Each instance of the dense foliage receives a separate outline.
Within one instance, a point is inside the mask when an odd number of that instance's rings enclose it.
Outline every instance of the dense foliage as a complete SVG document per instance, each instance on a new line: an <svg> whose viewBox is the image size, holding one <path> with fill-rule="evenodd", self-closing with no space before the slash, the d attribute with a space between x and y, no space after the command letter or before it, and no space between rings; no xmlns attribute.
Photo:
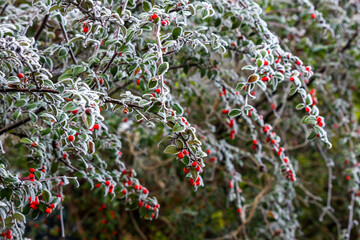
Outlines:
<svg viewBox="0 0 360 240"><path fill-rule="evenodd" d="M360 214L359 112L360 62L360 1L345 1L272 0L264 1L238 0L217 1L147 0L98 1L88 0L9 1L0 0L0 218L1 237L8 239L32 238L37 239L59 238L76 239L355 239L360 236L359 218Z"/></svg>

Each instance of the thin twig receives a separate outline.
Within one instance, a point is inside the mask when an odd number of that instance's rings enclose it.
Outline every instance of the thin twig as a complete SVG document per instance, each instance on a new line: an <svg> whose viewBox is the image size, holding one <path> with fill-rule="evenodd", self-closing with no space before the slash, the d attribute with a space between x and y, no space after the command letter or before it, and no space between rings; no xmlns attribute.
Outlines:
<svg viewBox="0 0 360 240"><path fill-rule="evenodd" d="M70 45L68 36L66 31L61 21L59 21L60 26L66 41L68 45L68 50L71 57L74 63L77 65L77 61L72 50Z"/></svg>

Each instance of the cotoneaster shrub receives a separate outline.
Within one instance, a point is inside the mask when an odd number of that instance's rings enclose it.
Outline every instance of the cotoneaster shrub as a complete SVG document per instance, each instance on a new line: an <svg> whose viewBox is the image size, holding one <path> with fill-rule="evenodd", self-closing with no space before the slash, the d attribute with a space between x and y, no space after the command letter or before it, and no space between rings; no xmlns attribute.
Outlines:
<svg viewBox="0 0 360 240"><path fill-rule="evenodd" d="M292 239L319 236L325 238L354 239L359 235L358 221L360 196L359 183L359 81L359 3L355 1L326 1L313 3L309 1L109 1L73 0L41 1L1 1L0 32L0 79L1 123L0 208L2 237L6 239L40 238L44 228L39 219L49 219L48 236L69 237L76 239L126 239L137 233L143 239L151 238L190 239L216 238L223 239ZM122 212L123 208L134 211L145 221L136 219L131 212ZM164 212L170 219L161 216L162 204L166 207ZM58 213L57 223L50 221ZM327 230L317 234L323 225ZM60 225L53 231L50 226Z"/></svg>

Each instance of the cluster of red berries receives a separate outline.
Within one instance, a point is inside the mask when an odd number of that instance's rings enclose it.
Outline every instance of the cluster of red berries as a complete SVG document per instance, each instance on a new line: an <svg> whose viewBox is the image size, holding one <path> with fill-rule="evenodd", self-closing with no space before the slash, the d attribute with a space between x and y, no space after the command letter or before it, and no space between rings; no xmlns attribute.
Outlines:
<svg viewBox="0 0 360 240"><path fill-rule="evenodd" d="M27 81L27 78L26 77L24 78L24 74L23 73L19 73L18 76L19 79L25 78L24 79L24 83L28 82Z"/></svg>
<svg viewBox="0 0 360 240"><path fill-rule="evenodd" d="M310 91L310 95L312 96L312 103L313 101L312 106L314 106L318 104L318 100L316 96L315 97L316 91L317 90L313 89Z"/></svg>
<svg viewBox="0 0 360 240"><path fill-rule="evenodd" d="M194 183L194 179L192 178L189 179L190 184L193 186L196 186L194 185L199 186L200 186L200 177L198 177Z"/></svg>
<svg viewBox="0 0 360 240"><path fill-rule="evenodd" d="M100 127L99 124L94 124L94 126L90 129L89 130L91 131L95 130L99 130Z"/></svg>
<svg viewBox="0 0 360 240"><path fill-rule="evenodd" d="M7 232L2 232L1 235L3 238L8 239L12 239L13 238L12 231L10 230L5 231Z"/></svg>
<svg viewBox="0 0 360 240"><path fill-rule="evenodd" d="M40 201L39 203L39 200L37 196L35 196L35 200L33 202L30 196L28 199L28 201L30 205L30 209L31 208L36 210L38 205L39 205Z"/></svg>
<svg viewBox="0 0 360 240"><path fill-rule="evenodd" d="M195 169L196 171L201 173L202 172L202 168L198 162L194 161L192 164L192 165Z"/></svg>
<svg viewBox="0 0 360 240"><path fill-rule="evenodd" d="M162 20L161 23L162 26L169 26L170 22L167 20Z"/></svg>
<svg viewBox="0 0 360 240"><path fill-rule="evenodd" d="M318 126L322 127L325 126L324 119L323 117L317 117L317 120L316 118Z"/></svg>
<svg viewBox="0 0 360 240"><path fill-rule="evenodd" d="M142 189L142 193L147 194L148 194L149 191L145 188L144 188L140 185L135 185L134 188L136 191L141 191Z"/></svg>
<svg viewBox="0 0 360 240"><path fill-rule="evenodd" d="M227 93L225 86L224 88L223 86L222 91L219 95L220 97L224 95L224 97Z"/></svg>
<svg viewBox="0 0 360 240"><path fill-rule="evenodd" d="M284 151L284 150L281 146L280 148L276 139L276 133L271 131L271 127L268 125L264 125L263 128L264 133L267 135L266 142L271 142L272 146L273 144L273 149L281 159L282 157L284 164L282 171L287 179L293 181L297 180L296 179L294 174L292 170L289 165L289 158L285 156Z"/></svg>
<svg viewBox="0 0 360 240"><path fill-rule="evenodd" d="M108 193L112 194L114 190L114 184L113 186L109 180L108 180L104 182L105 186L109 187ZM100 185L97 184L96 188L97 186L99 189Z"/></svg>
<svg viewBox="0 0 360 240"><path fill-rule="evenodd" d="M252 142L253 143L252 148L255 150L257 147L258 141L254 139Z"/></svg>
<svg viewBox="0 0 360 240"><path fill-rule="evenodd" d="M34 182L35 180L35 175L34 174L36 170L34 168L30 168L29 171L29 177L30 181Z"/></svg>
<svg viewBox="0 0 360 240"><path fill-rule="evenodd" d="M216 159L216 157L212 157L208 160L211 162L214 162ZM211 151L209 148L207 151L207 154L210 154L211 152Z"/></svg>
<svg viewBox="0 0 360 240"><path fill-rule="evenodd" d="M190 153L188 151L184 149L184 150L179 152L178 154L178 158L181 159L183 159L185 155L186 156Z"/></svg>

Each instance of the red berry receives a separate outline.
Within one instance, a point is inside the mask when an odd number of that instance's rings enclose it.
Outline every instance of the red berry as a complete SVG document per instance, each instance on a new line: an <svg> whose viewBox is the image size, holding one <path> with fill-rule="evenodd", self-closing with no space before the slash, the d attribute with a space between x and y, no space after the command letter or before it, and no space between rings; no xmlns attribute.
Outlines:
<svg viewBox="0 0 360 240"><path fill-rule="evenodd" d="M259 143L258 142L257 140L253 140L253 144L255 145Z"/></svg>
<svg viewBox="0 0 360 240"><path fill-rule="evenodd" d="M143 207L143 202L141 201L139 201L138 205L139 207Z"/></svg>
<svg viewBox="0 0 360 240"><path fill-rule="evenodd" d="M184 154L181 152L178 153L178 158L180 159L184 158Z"/></svg>
<svg viewBox="0 0 360 240"><path fill-rule="evenodd" d="M301 63L298 59L296 62L297 65L301 65Z"/></svg>
<svg viewBox="0 0 360 240"><path fill-rule="evenodd" d="M158 87L156 90L156 94L157 92L159 94L161 91Z"/></svg>
<svg viewBox="0 0 360 240"><path fill-rule="evenodd" d="M85 112L87 115L91 115L92 111L92 109L86 109Z"/></svg>
<svg viewBox="0 0 360 240"><path fill-rule="evenodd" d="M99 184L98 182L96 185L96 188L100 188L101 186L100 182Z"/></svg>
<svg viewBox="0 0 360 240"><path fill-rule="evenodd" d="M55 204L50 204L50 208L53 209L55 208Z"/></svg>
<svg viewBox="0 0 360 240"><path fill-rule="evenodd" d="M295 78L294 77L290 77L290 81L292 81L293 82Z"/></svg>
<svg viewBox="0 0 360 240"><path fill-rule="evenodd" d="M211 152L211 150L209 148L207 151L207 154L210 154Z"/></svg>
<svg viewBox="0 0 360 240"><path fill-rule="evenodd" d="M317 122L321 122L322 120L322 118L321 117L317 117L316 121L317 119Z"/></svg>
<svg viewBox="0 0 360 240"><path fill-rule="evenodd" d="M99 124L96 124L92 127L97 130L99 129Z"/></svg>
<svg viewBox="0 0 360 240"><path fill-rule="evenodd" d="M84 26L83 28L83 32L86 33L88 33L89 29L87 26Z"/></svg>
<svg viewBox="0 0 360 240"><path fill-rule="evenodd" d="M67 153L63 153L63 159L67 159L68 155Z"/></svg>
<svg viewBox="0 0 360 240"><path fill-rule="evenodd" d="M242 209L241 211L241 208L238 208L237 211L239 213L241 213Z"/></svg>
<svg viewBox="0 0 360 240"><path fill-rule="evenodd" d="M159 17L158 16L157 14L153 14L152 16L152 20L154 20Z"/></svg>
<svg viewBox="0 0 360 240"><path fill-rule="evenodd" d="M144 194L147 194L148 192L147 188L146 190L145 188L143 191Z"/></svg>
<svg viewBox="0 0 360 240"><path fill-rule="evenodd" d="M201 171L199 170L201 169L199 165L195 167L196 172L197 171Z"/></svg>
<svg viewBox="0 0 360 240"><path fill-rule="evenodd" d="M75 137L71 135L69 137L68 135L68 140L71 142L75 140Z"/></svg>
<svg viewBox="0 0 360 240"><path fill-rule="evenodd" d="M110 181L106 181L105 184L107 186L111 185L110 184Z"/></svg>
<svg viewBox="0 0 360 240"><path fill-rule="evenodd" d="M147 210L150 210L151 208L151 206L147 204L146 207Z"/></svg>
<svg viewBox="0 0 360 240"><path fill-rule="evenodd" d="M229 112L229 110L225 109L223 109L222 112L224 114L228 114Z"/></svg>
<svg viewBox="0 0 360 240"><path fill-rule="evenodd" d="M30 173L29 176L30 179L34 179L35 178L34 174Z"/></svg>
<svg viewBox="0 0 360 240"><path fill-rule="evenodd" d="M124 195L126 194L127 190L125 189L123 189L122 192Z"/></svg>
<svg viewBox="0 0 360 240"><path fill-rule="evenodd" d="M264 62L265 67L266 66L270 63L266 60Z"/></svg>
<svg viewBox="0 0 360 240"><path fill-rule="evenodd" d="M314 14L315 13L311 14L311 18L313 19L317 16Z"/></svg>
<svg viewBox="0 0 360 240"><path fill-rule="evenodd" d="M134 188L135 190L139 190L140 188L140 186L139 185L135 185Z"/></svg>
<svg viewBox="0 0 360 240"><path fill-rule="evenodd" d="M167 22L164 20L162 21L161 22L162 27L163 26L167 26Z"/></svg>
<svg viewBox="0 0 360 240"><path fill-rule="evenodd" d="M324 125L323 122L318 122L318 125L321 127Z"/></svg>
<svg viewBox="0 0 360 240"><path fill-rule="evenodd" d="M137 85L141 84L140 83L140 79L137 80Z"/></svg>
<svg viewBox="0 0 360 240"><path fill-rule="evenodd" d="M100 85L102 85L104 82L104 80L102 79L99 80Z"/></svg>
<svg viewBox="0 0 360 240"><path fill-rule="evenodd" d="M350 176L346 176L346 180L350 180L352 178Z"/></svg>
<svg viewBox="0 0 360 240"><path fill-rule="evenodd" d="M262 81L265 82L269 80L270 79L266 76L264 76L263 78L262 76Z"/></svg>
<svg viewBox="0 0 360 240"><path fill-rule="evenodd" d="M19 73L18 76L18 78L23 78L25 76L21 73Z"/></svg>
<svg viewBox="0 0 360 240"><path fill-rule="evenodd" d="M190 169L188 168L184 168L183 170L185 174L189 173L190 171Z"/></svg>
<svg viewBox="0 0 360 240"><path fill-rule="evenodd" d="M213 157L208 161L213 162L216 160L216 157Z"/></svg>
<svg viewBox="0 0 360 240"><path fill-rule="evenodd" d="M50 214L52 210L50 209L52 208L48 208L44 211L48 214Z"/></svg>
<svg viewBox="0 0 360 240"><path fill-rule="evenodd" d="M31 173L35 173L35 169L34 168L30 168L29 171Z"/></svg>
<svg viewBox="0 0 360 240"><path fill-rule="evenodd" d="M195 160L192 164L193 167L194 165L194 168L197 164L197 162Z"/></svg>
<svg viewBox="0 0 360 240"><path fill-rule="evenodd" d="M310 108L309 107L305 107L305 111L308 112L310 112Z"/></svg>

